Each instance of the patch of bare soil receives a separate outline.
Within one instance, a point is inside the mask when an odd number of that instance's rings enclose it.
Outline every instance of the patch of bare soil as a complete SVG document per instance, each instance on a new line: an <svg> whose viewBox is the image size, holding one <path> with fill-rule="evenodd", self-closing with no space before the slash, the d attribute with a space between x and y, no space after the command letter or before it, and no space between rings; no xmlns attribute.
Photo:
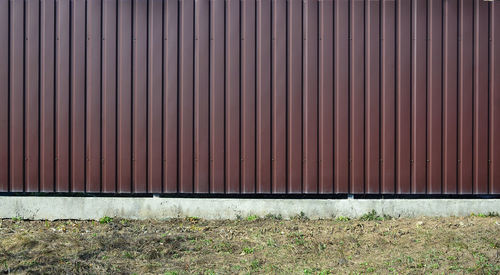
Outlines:
<svg viewBox="0 0 500 275"><path fill-rule="evenodd" d="M480 215L460 218L434 218L392 219L371 213L362 219L350 220L341 217L329 220L308 220L305 216L285 221L275 216L260 218L253 216L238 220L210 221L192 218L163 221L131 221L120 219L104 218L100 221L25 221L17 219L0 220L0 273L48 273L52 274L71 273L114 274L118 273L135 274L246 274L250 273L309 274L373 273L378 274L397 273L500 274L500 217Z"/></svg>

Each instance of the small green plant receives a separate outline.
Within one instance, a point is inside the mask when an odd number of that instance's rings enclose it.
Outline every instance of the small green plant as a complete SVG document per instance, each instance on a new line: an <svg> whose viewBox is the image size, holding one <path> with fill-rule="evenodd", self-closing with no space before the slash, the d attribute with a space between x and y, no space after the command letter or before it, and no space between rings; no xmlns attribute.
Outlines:
<svg viewBox="0 0 500 275"><path fill-rule="evenodd" d="M254 221L258 219L259 217L256 215L251 215L246 218L248 222L249 221Z"/></svg>
<svg viewBox="0 0 500 275"><path fill-rule="evenodd" d="M107 224L113 221L113 219L111 217L105 216L99 219L99 221L100 224Z"/></svg>
<svg viewBox="0 0 500 275"><path fill-rule="evenodd" d="M222 242L214 245L214 249L218 252L232 252L233 248L231 244L232 243L226 242Z"/></svg>
<svg viewBox="0 0 500 275"><path fill-rule="evenodd" d="M282 215L280 214L277 215L273 214L268 214L264 217L267 219L276 220L282 220Z"/></svg>
<svg viewBox="0 0 500 275"><path fill-rule="evenodd" d="M374 210L372 210L372 211L365 214L360 217L360 220L363 221L381 221L388 220L392 219L392 217L388 215L384 215L382 216L378 215L376 211Z"/></svg>
<svg viewBox="0 0 500 275"><path fill-rule="evenodd" d="M14 217L13 216L12 221L18 222L16 221L21 221L22 219L22 217L18 216Z"/></svg>
<svg viewBox="0 0 500 275"><path fill-rule="evenodd" d="M245 247L244 249L243 247L243 252L246 254L252 254L254 251L254 249L249 247Z"/></svg>
<svg viewBox="0 0 500 275"><path fill-rule="evenodd" d="M256 259L252 261L250 265L250 266L252 270L256 270L260 268L261 266L261 262L258 260Z"/></svg>
<svg viewBox="0 0 500 275"><path fill-rule="evenodd" d="M345 222L350 220L350 218L348 217L342 216L338 216L336 219L336 221Z"/></svg>
<svg viewBox="0 0 500 275"><path fill-rule="evenodd" d="M130 252L126 251L127 252L123 252L123 257L128 259L132 259L134 258L132 254Z"/></svg>
<svg viewBox="0 0 500 275"><path fill-rule="evenodd" d="M165 275L176 275L180 274L176 271L168 271L163 274Z"/></svg>
<svg viewBox="0 0 500 275"><path fill-rule="evenodd" d="M375 272L376 269L372 267L369 267L366 269L367 273L371 273Z"/></svg>
<svg viewBox="0 0 500 275"><path fill-rule="evenodd" d="M267 244L267 246L271 247L275 247L276 245L275 241L272 239L268 239Z"/></svg>
<svg viewBox="0 0 500 275"><path fill-rule="evenodd" d="M309 219L304 212L301 211L299 215L298 214L297 219L302 220L307 220Z"/></svg>
<svg viewBox="0 0 500 275"><path fill-rule="evenodd" d="M294 236L294 240L295 244L300 245L304 245L305 243L304 235L301 233L294 233L293 236Z"/></svg>
<svg viewBox="0 0 500 275"><path fill-rule="evenodd" d="M360 220L365 221L371 221L376 220L378 216L377 215L376 211L374 210L372 210L372 211L362 215L360 218Z"/></svg>
<svg viewBox="0 0 500 275"><path fill-rule="evenodd" d="M486 214L482 213L480 213L474 214L476 213L471 213L471 216L479 217L483 218L490 217L498 217L499 215L499 213L494 212L490 212Z"/></svg>

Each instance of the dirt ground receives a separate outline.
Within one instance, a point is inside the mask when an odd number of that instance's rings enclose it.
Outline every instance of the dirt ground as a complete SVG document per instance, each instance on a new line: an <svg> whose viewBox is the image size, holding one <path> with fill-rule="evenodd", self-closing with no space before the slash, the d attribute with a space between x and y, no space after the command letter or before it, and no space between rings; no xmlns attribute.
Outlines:
<svg viewBox="0 0 500 275"><path fill-rule="evenodd" d="M364 273L385 274L389 273L420 274L424 273L455 274L471 273L478 274L500 274L500 218L496 215L482 214L459 218L433 218L395 219L370 213L359 219L351 220L343 217L327 220L310 220L302 215L288 221L276 216L260 218L255 216L245 217L238 220L214 221L203 220L196 217L163 221L133 221L104 217L99 221L24 221L17 218L0 220L0 273L33 273L57 274L66 273L117 274L260 274L264 273L281 274L325 274Z"/></svg>

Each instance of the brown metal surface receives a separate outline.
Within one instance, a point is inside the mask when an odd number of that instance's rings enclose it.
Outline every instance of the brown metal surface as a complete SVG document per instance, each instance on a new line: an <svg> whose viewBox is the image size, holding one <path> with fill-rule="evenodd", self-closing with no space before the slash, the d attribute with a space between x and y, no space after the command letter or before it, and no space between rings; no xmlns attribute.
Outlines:
<svg viewBox="0 0 500 275"><path fill-rule="evenodd" d="M214 193L409 194L500 194L500 3L477 0L428 1L424 0L212 0L0 0L0 192L179 193Z"/></svg>

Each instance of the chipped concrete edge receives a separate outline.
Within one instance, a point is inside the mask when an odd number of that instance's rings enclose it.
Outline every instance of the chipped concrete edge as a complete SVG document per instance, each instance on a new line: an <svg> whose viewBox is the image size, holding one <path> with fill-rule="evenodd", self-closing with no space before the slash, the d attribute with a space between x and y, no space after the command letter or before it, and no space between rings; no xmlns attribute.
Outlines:
<svg viewBox="0 0 500 275"><path fill-rule="evenodd" d="M105 216L132 219L164 219L184 217L197 217L207 219L232 219L254 215L262 217L269 214L280 215L284 218L290 218L302 214L312 219L331 218L340 216L351 217L358 217L373 210L382 215L388 215L393 217L444 216L466 216L472 213L480 214L495 213L500 213L500 199L245 199L179 198L124 198L102 197L66 197L0 196L0 218L11 218L16 217L34 220L55 220L62 219L95 220Z"/></svg>

